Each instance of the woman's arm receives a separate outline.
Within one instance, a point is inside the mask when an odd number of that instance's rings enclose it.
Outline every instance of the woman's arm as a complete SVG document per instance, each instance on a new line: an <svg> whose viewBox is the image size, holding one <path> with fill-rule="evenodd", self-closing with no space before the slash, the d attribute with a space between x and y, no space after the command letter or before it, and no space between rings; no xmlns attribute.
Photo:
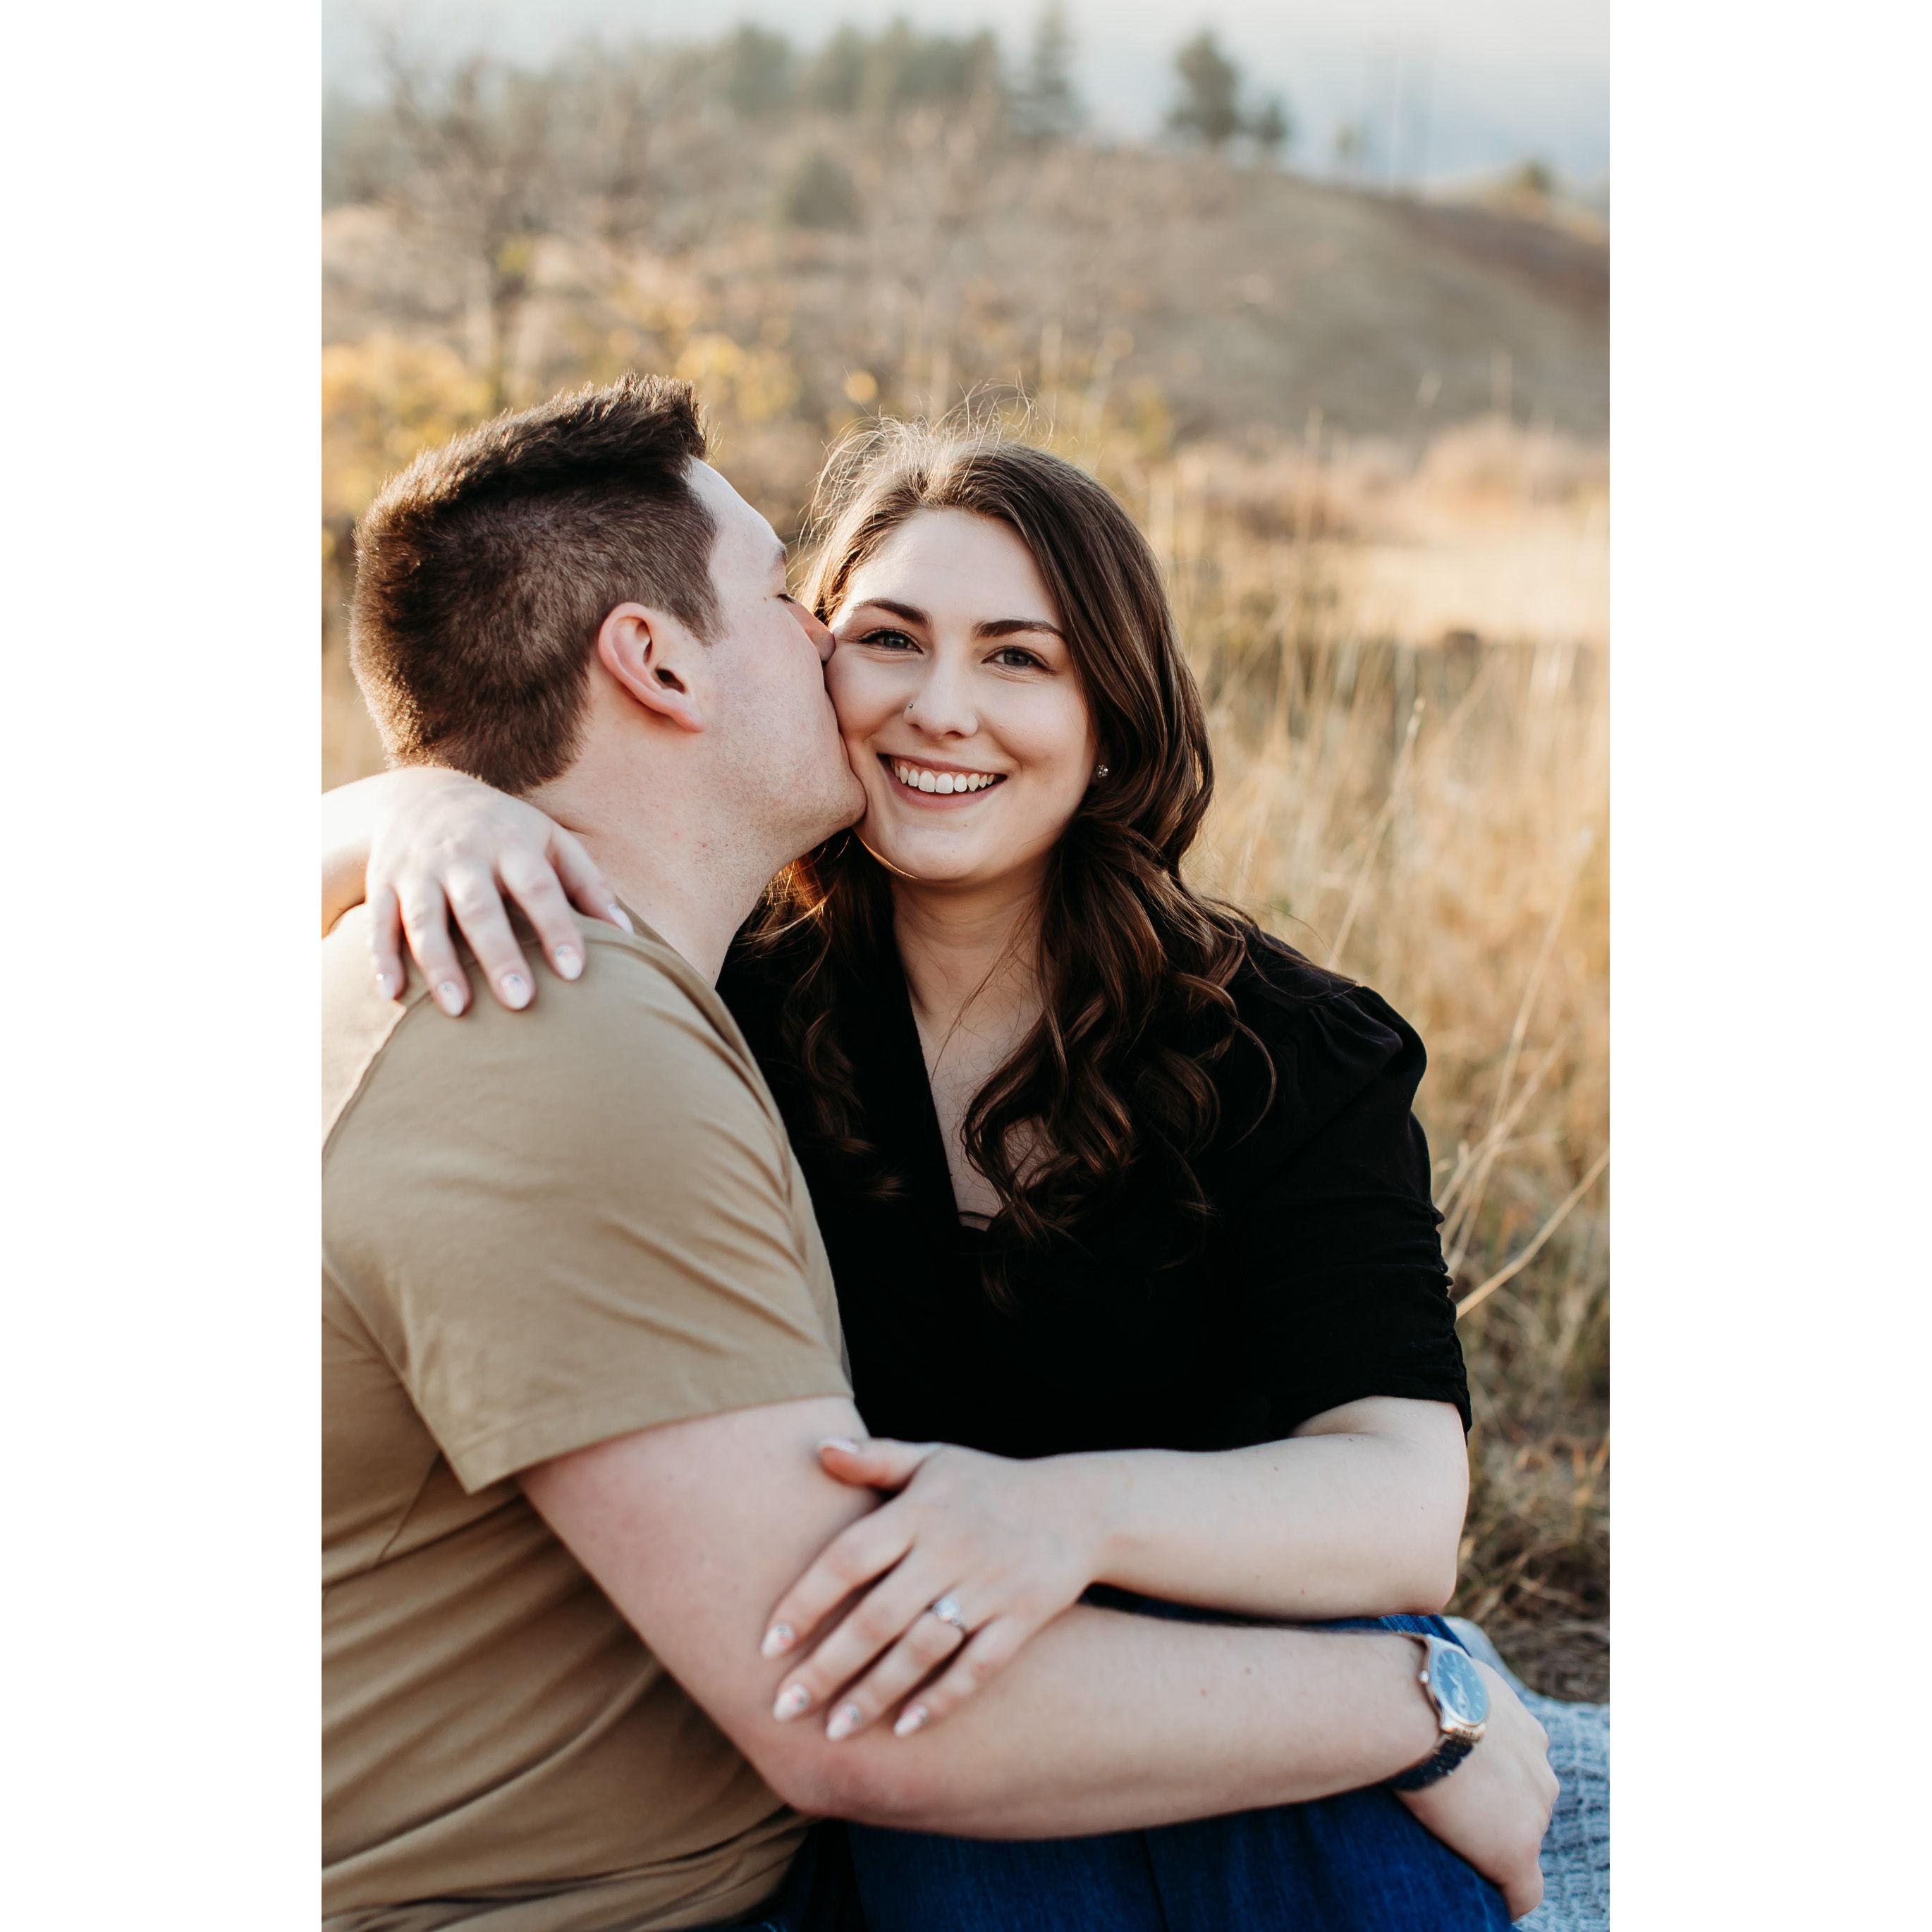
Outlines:
<svg viewBox="0 0 1932 1932"><path fill-rule="evenodd" d="M1066 1480L1085 1494L1103 1528L1097 1580L1173 1600L1294 1620L1440 1612L1453 1594L1468 1492L1468 1464L1460 1418L1451 1403L1376 1396L1349 1403L1310 1420L1286 1441L1206 1454L1146 1450L1064 1457Z"/></svg>
<svg viewBox="0 0 1932 1932"><path fill-rule="evenodd" d="M773 1609L766 1654L781 1656L802 1646L856 1589L866 1598L800 1666L786 1687L801 1714L865 1673L850 1701L865 1723L908 1694L930 1669L923 1621L934 1601L956 1604L971 1660L921 1694L913 1726L936 1721L1096 1582L1228 1612L1299 1622L1440 1610L1452 1591L1468 1478L1460 1417L1452 1404L1372 1397L1329 1411L1285 1442L1227 1452L1119 1451L1014 1460L950 1445L827 1442L819 1451L826 1470L848 1484L899 1494L836 1538Z"/></svg>
<svg viewBox="0 0 1932 1932"><path fill-rule="evenodd" d="M443 1010L454 1015L466 1010L471 988L448 930L452 913L501 1004L520 1009L534 997L534 984L504 907L506 896L522 909L560 975L573 980L582 971L582 955L572 904L590 916L628 928L608 884L578 839L538 808L456 771L418 766L380 774L326 792L322 797L322 930L325 935L350 908L366 900L370 908L372 970L389 997L399 997L407 981L400 952L404 937Z"/></svg>

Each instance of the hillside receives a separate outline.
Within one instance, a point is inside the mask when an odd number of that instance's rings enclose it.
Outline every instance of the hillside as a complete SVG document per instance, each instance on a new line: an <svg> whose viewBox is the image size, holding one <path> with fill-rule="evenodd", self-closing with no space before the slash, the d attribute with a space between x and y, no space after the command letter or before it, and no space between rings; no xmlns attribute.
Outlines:
<svg viewBox="0 0 1932 1932"><path fill-rule="evenodd" d="M818 151L775 152L715 194L680 195L676 214L644 247L549 245L518 355L523 387L541 388L552 365L580 360L584 304L604 284L614 328L629 327L649 359L651 309L737 338L734 322L757 315L763 344L779 339L803 379L805 406L836 414L848 370L893 368L944 344L949 384L1053 381L1066 358L1105 358L1111 384L1159 391L1177 442L1268 431L1298 435L1316 409L1339 432L1418 443L1436 427L1496 408L1591 442L1607 432L1607 246L1550 220L1378 195L1174 153L1065 146L1041 154L967 153L940 142L845 156L860 191L856 228L820 233L777 225L770 212L775 186ZM371 208L342 207L325 218L326 338L352 340L384 324L462 331L473 298L460 262L436 262ZM567 346L554 325L566 304L578 326Z"/></svg>

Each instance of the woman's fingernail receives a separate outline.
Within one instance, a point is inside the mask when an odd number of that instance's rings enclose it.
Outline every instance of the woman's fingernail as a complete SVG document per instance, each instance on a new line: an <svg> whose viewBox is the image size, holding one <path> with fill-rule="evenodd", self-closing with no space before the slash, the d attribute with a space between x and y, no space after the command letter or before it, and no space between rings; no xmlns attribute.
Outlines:
<svg viewBox="0 0 1932 1932"><path fill-rule="evenodd" d="M453 1016L459 1015L462 1010L463 997L460 988L454 982L443 982L437 987L436 997L446 1013Z"/></svg>
<svg viewBox="0 0 1932 1932"><path fill-rule="evenodd" d="M836 1437L823 1439L818 1445L820 1450L832 1450L852 1454L859 1454L857 1444L849 1438Z"/></svg>
<svg viewBox="0 0 1932 1932"><path fill-rule="evenodd" d="M908 1708L894 1724L894 1736L902 1738L910 1735L923 1727L929 1720L929 1712L923 1705L915 1705Z"/></svg>
<svg viewBox="0 0 1932 1932"><path fill-rule="evenodd" d="M520 974L511 974L505 976L501 983L503 996L512 1006L520 1009L529 1004L532 992L529 983Z"/></svg>
<svg viewBox="0 0 1932 1932"><path fill-rule="evenodd" d="M811 1702L809 1692L802 1684L793 1684L782 1691L773 1707L773 1717L781 1721L788 1720L802 1713Z"/></svg>
<svg viewBox="0 0 1932 1932"><path fill-rule="evenodd" d="M827 1724L826 1734L829 1741L838 1742L850 1736L860 1726L862 1713L856 1704L848 1703L840 1706Z"/></svg>
<svg viewBox="0 0 1932 1932"><path fill-rule="evenodd" d="M376 982L382 998L394 1000L397 994L397 984L394 976L386 971L378 971L376 975Z"/></svg>
<svg viewBox="0 0 1932 1932"><path fill-rule="evenodd" d="M610 920L628 932L634 932L634 929L632 920L620 906L614 901L608 908Z"/></svg>
<svg viewBox="0 0 1932 1932"><path fill-rule="evenodd" d="M580 976L583 969L581 956L575 950L569 947L560 947L556 952L555 962L558 972L567 980L573 980Z"/></svg>
<svg viewBox="0 0 1932 1932"><path fill-rule="evenodd" d="M795 1641L795 1632L788 1623L779 1622L774 1624L766 1634L761 1645L760 1654L768 1659L782 1654L792 1647Z"/></svg>

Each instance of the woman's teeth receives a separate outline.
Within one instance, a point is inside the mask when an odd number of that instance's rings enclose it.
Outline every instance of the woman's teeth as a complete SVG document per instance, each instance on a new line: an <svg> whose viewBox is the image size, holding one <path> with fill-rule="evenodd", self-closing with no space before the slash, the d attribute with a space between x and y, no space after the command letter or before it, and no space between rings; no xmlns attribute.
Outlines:
<svg viewBox="0 0 1932 1932"><path fill-rule="evenodd" d="M925 793L945 795L956 793L978 791L998 782L1004 774L939 772L904 761L892 760L890 767L898 782L907 788Z"/></svg>

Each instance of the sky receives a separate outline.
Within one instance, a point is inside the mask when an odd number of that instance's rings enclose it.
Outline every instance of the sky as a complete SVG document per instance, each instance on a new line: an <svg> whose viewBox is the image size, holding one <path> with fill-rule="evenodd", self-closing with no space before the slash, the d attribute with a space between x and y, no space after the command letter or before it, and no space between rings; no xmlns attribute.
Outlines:
<svg viewBox="0 0 1932 1932"><path fill-rule="evenodd" d="M1171 92L1173 50L1200 26L1211 26L1256 90L1282 92L1298 128L1290 161L1319 172L1329 165L1336 129L1351 122L1370 128L1372 167L1406 180L1438 179L1503 168L1533 156L1580 184L1600 183L1608 174L1608 0L1067 0L1078 83L1099 130L1130 138L1155 132ZM453 53L483 48L519 61L540 62L580 38L708 38L745 20L781 30L803 46L818 44L842 22L877 27L897 14L931 29L994 28L1010 56L1024 50L1040 10L1040 0L729 0L696 8L690 0L322 0L324 81L354 92L368 81L371 21L406 20L413 39Z"/></svg>

